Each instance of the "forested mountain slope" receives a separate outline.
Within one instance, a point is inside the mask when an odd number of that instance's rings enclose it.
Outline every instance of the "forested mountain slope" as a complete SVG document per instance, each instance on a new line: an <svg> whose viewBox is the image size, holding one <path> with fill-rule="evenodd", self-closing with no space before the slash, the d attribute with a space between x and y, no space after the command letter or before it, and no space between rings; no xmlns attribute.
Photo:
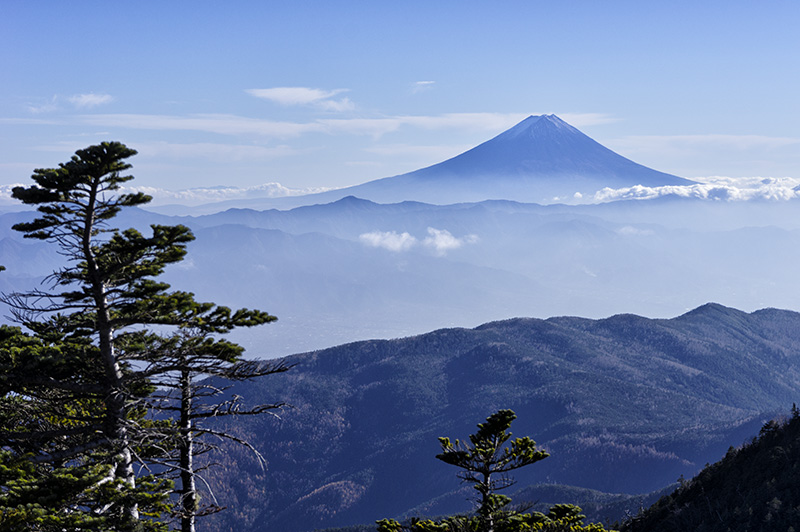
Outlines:
<svg viewBox="0 0 800 532"><path fill-rule="evenodd" d="M731 448L722 460L706 467L693 479L682 483L676 491L662 498L654 505L624 525L622 532L665 532L679 530L698 532L752 532L793 531L800 528L800 414L795 408L791 419L783 421L771 421L763 426L759 436L740 449Z"/></svg>
<svg viewBox="0 0 800 532"><path fill-rule="evenodd" d="M502 407L518 413L514 434L531 436L552 456L518 475L519 486L543 482L567 484L614 493L647 493L672 483L681 475L692 477L704 463L716 461L730 445L738 445L776 412L797 400L800 387L800 313L770 309L747 313L710 303L674 319L658 320L623 314L600 320L575 318L517 319L491 323L472 329L445 329L405 339L360 342L287 358L295 367L285 374L234 388L250 402L281 400L296 405L278 418L257 418L232 428L251 440L269 460L269 471L260 473L245 452L234 451L215 475L232 487L215 492L232 509L208 520L207 530L299 531L372 522L378 518L398 516L427 505L440 514L470 509L463 497L447 496L461 487L451 471L435 459L439 436L466 436L477 420Z"/></svg>

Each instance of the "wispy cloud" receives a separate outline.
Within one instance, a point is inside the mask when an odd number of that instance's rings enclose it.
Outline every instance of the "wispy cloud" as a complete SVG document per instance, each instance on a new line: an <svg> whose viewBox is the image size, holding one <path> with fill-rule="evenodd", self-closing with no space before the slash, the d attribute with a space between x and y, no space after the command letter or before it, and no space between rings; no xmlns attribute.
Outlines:
<svg viewBox="0 0 800 532"><path fill-rule="evenodd" d="M233 162L260 160L268 160L297 154L300 151L287 145L273 146L209 143L178 143L156 142L154 143L137 143L136 148L140 154L150 157L185 159L201 159L222 162Z"/></svg>
<svg viewBox="0 0 800 532"><path fill-rule="evenodd" d="M115 99L110 94L103 94L87 93L85 94L79 94L68 97L69 102L76 107L82 109L87 108L91 108L110 103Z"/></svg>
<svg viewBox="0 0 800 532"><path fill-rule="evenodd" d="M435 86L435 81L418 81L412 84L411 89L412 94L415 94L431 90Z"/></svg>
<svg viewBox="0 0 800 532"><path fill-rule="evenodd" d="M466 244L476 243L478 239L477 235L467 235L463 237L456 237L446 230L429 227L427 230L428 236L421 240L418 239L407 232L400 233L392 231L388 232L377 231L362 234L358 237L365 245L382 248L395 252L407 251L420 245L432 251L436 256L444 256L447 252L461 247Z"/></svg>
<svg viewBox="0 0 800 532"><path fill-rule="evenodd" d="M322 119L317 122L323 125L331 132L344 132L354 134L365 134L377 137L408 127L430 130L450 129L494 132L498 133L512 126L527 116L523 114L479 113L451 113L440 115L414 115L371 118L333 119Z"/></svg>
<svg viewBox="0 0 800 532"><path fill-rule="evenodd" d="M704 150L710 147L717 148L726 147L738 150L779 148L800 144L800 137L774 137L755 135L706 134L707 135L684 135L662 136L657 135L624 137L615 142L631 149L641 149L645 150L658 149L684 149L689 148L697 150Z"/></svg>
<svg viewBox="0 0 800 532"><path fill-rule="evenodd" d="M32 103L27 105L28 111L34 114L39 114L52 113L60 110L65 101L78 109L88 109L107 104L115 100L110 94L85 93L83 94L77 94L69 96L55 95L46 100L42 100L37 103Z"/></svg>
<svg viewBox="0 0 800 532"><path fill-rule="evenodd" d="M76 120L80 123L103 128L124 128L146 130L194 131L237 136L257 136L273 138L289 138L311 133L367 135L379 138L384 135L406 128L429 130L449 130L483 132L497 134L521 121L528 115L520 113L451 113L439 115L416 115L363 118L322 118L307 122L276 121L226 114L165 115L128 113L120 114L98 113L77 115L72 117L60 117L64 123ZM584 115L566 115L571 123L579 127L589 124L596 124L609 119L605 115L588 114Z"/></svg>
<svg viewBox="0 0 800 532"><path fill-rule="evenodd" d="M617 122L621 119L602 113L556 113L560 118L573 126L578 128L590 126L607 124Z"/></svg>
<svg viewBox="0 0 800 532"><path fill-rule="evenodd" d="M672 165L680 161L693 161L693 166L704 165L707 171L731 171L754 172L761 168L771 172L772 163L776 153L795 158L797 150L800 145L800 137L776 137L756 135L703 134L705 135L633 136L606 140L606 144L611 148L636 160L649 161L670 161ZM720 161L724 162L730 170L719 170Z"/></svg>
<svg viewBox="0 0 800 532"><path fill-rule="evenodd" d="M637 237L650 236L656 233L651 229L645 229L632 226L628 225L629 226L624 226L616 230L616 233L623 236L632 236Z"/></svg>
<svg viewBox="0 0 800 532"><path fill-rule="evenodd" d="M133 114L93 114L78 116L79 120L86 124L102 127L117 127L147 130L175 130L198 131L228 135L255 135L280 138L294 137L305 133L325 131L325 126L316 122L306 123L280 122L223 114L209 114L182 116L168 115Z"/></svg>
<svg viewBox="0 0 800 532"><path fill-rule="evenodd" d="M472 234L459 238L454 237L448 230L441 230L430 227L427 230L429 236L424 239L422 244L431 249L439 256L443 256L449 251L459 248L466 244L476 243L478 239L477 235Z"/></svg>
<svg viewBox="0 0 800 532"><path fill-rule="evenodd" d="M417 239L407 232L400 233L394 232L385 232L375 231L359 235L360 241L368 246L381 248L396 252L406 251L417 245Z"/></svg>
<svg viewBox="0 0 800 532"><path fill-rule="evenodd" d="M286 106L294 106L298 105L311 106L327 111L342 112L352 110L356 107L349 98L334 99L334 97L344 92L348 93L349 89L342 89L326 90L303 87L277 87L264 89L247 89L245 92L253 96Z"/></svg>
<svg viewBox="0 0 800 532"><path fill-rule="evenodd" d="M76 118L83 123L100 127L118 127L148 130L175 130L198 131L230 135L256 135L268 137L287 138L309 133L316 133L370 135L378 137L405 127L419 128L431 130L448 129L487 131L499 132L522 120L526 116L519 114L472 113L457 113L434 116L421 115L373 118L323 119L303 123L273 121L226 114L205 114L184 116L141 114L94 114L80 115Z"/></svg>
<svg viewBox="0 0 800 532"><path fill-rule="evenodd" d="M120 191L125 192L140 191L153 197L153 205L160 205L174 203L190 206L229 200L260 198L272 198L302 195L323 192L330 189L322 187L313 187L298 189L286 187L276 182L272 182L250 187L229 187L225 186L211 187L201 187L174 191L160 188L143 186L123 187ZM4 188L0 187L0 199Z"/></svg>
<svg viewBox="0 0 800 532"><path fill-rule="evenodd" d="M58 102L58 96L54 96L47 100L36 102L38 103L31 103L27 105L27 109L30 113L35 114L39 114L50 113L55 111L59 109Z"/></svg>
<svg viewBox="0 0 800 532"><path fill-rule="evenodd" d="M440 115L414 115L374 118L334 119L325 119L318 121L333 131L367 134L378 136L398 130L404 127L413 127L428 130L437 130L450 129L499 133L517 124L530 115L523 113L448 113ZM600 124L615 121L611 116L599 114L565 114L559 116L571 124L577 127Z"/></svg>
<svg viewBox="0 0 800 532"><path fill-rule="evenodd" d="M461 153L473 147L472 145L421 145L399 144L380 144L363 149L366 152L389 157L400 157L425 158L435 160L449 158L456 154Z"/></svg>
<svg viewBox="0 0 800 532"><path fill-rule="evenodd" d="M0 124L27 125L54 125L64 123L59 120L50 119L29 118L0 118Z"/></svg>

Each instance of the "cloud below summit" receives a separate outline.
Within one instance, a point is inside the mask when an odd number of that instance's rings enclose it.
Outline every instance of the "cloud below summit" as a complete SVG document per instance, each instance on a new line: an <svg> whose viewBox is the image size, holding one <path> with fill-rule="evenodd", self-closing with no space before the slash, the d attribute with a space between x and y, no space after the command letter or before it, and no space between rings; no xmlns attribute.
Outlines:
<svg viewBox="0 0 800 532"><path fill-rule="evenodd" d="M359 235L360 241L366 245L385 249L395 252L403 252L419 246L429 249L437 256L444 256L449 251L457 249L466 244L476 243L479 239L477 235L472 234L461 237L456 237L446 230L427 227L428 236L420 240L406 232L400 233L393 231L388 232L376 231Z"/></svg>
<svg viewBox="0 0 800 532"><path fill-rule="evenodd" d="M593 202L606 202L619 200L634 199L644 200L667 196L672 196L719 201L771 200L775 201L788 200L800 198L800 179L786 177L782 178L764 177L736 178L715 176L704 178L694 178L702 182L694 185L684 186L670 186L652 187L638 186L615 189L605 188L597 192L593 197Z"/></svg>

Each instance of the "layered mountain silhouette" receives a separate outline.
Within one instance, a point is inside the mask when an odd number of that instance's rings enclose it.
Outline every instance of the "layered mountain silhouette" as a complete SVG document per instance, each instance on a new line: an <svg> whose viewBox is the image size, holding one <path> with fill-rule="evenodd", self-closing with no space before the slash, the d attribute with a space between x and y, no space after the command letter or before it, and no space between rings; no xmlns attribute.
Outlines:
<svg viewBox="0 0 800 532"><path fill-rule="evenodd" d="M205 530L308 532L316 529L374 523L376 519L409 515L446 515L470 510L470 488L460 483L453 467L436 460L439 436L462 438L474 432L475 424L499 408L511 408L519 415L512 428L515 436L530 436L552 455L537 465L513 472L519 488L542 483L568 485L610 493L648 493L673 483L681 475L690 479L705 463L717 461L731 445L738 446L776 413L796 402L800 385L800 313L771 309L748 313L717 304L707 304L672 319L649 319L627 313L599 320L570 317L504 320L469 329L449 328L403 339L359 342L286 358L294 367L286 374L234 385L230 390L253 404L284 401L294 406L275 418L268 416L242 418L225 427L250 440L270 463L265 473L245 448L213 457L224 465L208 473L217 479L216 494L230 509L208 519ZM552 487L526 494L509 492L515 502L585 502L568 494L552 492ZM600 521L621 517L608 513L593 516Z"/></svg>

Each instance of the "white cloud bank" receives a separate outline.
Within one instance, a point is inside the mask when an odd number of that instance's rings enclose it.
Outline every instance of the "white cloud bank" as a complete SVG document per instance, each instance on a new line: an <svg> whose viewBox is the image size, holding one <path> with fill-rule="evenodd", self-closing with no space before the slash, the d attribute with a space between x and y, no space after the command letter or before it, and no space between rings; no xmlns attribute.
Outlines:
<svg viewBox="0 0 800 532"><path fill-rule="evenodd" d="M389 232L376 231L362 234L358 237L365 245L382 248L395 252L407 251L417 246L421 246L430 250L437 256L444 256L447 252L461 247L466 244L476 243L479 239L476 235L468 235L459 238L454 236L446 230L427 227L428 236L421 240L418 239L407 232L399 233L393 231Z"/></svg>
<svg viewBox="0 0 800 532"><path fill-rule="evenodd" d="M0 185L0 205L9 205L16 204L22 207L22 204L16 200L12 198L11 194L14 187L21 186L27 186L20 183L14 183L16 184Z"/></svg>
<svg viewBox="0 0 800 532"><path fill-rule="evenodd" d="M617 189L605 188L594 194L593 202L607 202L625 199L637 199L641 200L652 199L664 196L674 196L699 199L721 201L771 200L776 201L800 198L800 179L787 177L781 178L764 177L736 178L716 176L704 178L696 178L697 181L705 181L694 185L652 187L638 186Z"/></svg>
<svg viewBox="0 0 800 532"><path fill-rule="evenodd" d="M621 200L645 200L668 196L673 196L711 201L746 201L755 200L786 201L800 198L800 179L787 177L778 178L768 177L738 178L715 176L695 179L705 181L694 185L653 187L637 186L617 189L605 188L590 196L576 197L579 203L600 203ZM328 187L290 188L275 181L249 187L219 186L174 190L169 190L156 187L123 187L122 192L140 191L153 196L153 206L174 203L190 206L236 199L273 198L311 194L332 190ZM420 240L406 232L401 233L376 231L362 234L359 238L364 244L400 252L420 245L440 255L452 250L478 241L477 235L468 235L458 238L445 230L428 228L428 235ZM0 185L0 205L21 205L10 196L14 186L29 186L29 182Z"/></svg>

